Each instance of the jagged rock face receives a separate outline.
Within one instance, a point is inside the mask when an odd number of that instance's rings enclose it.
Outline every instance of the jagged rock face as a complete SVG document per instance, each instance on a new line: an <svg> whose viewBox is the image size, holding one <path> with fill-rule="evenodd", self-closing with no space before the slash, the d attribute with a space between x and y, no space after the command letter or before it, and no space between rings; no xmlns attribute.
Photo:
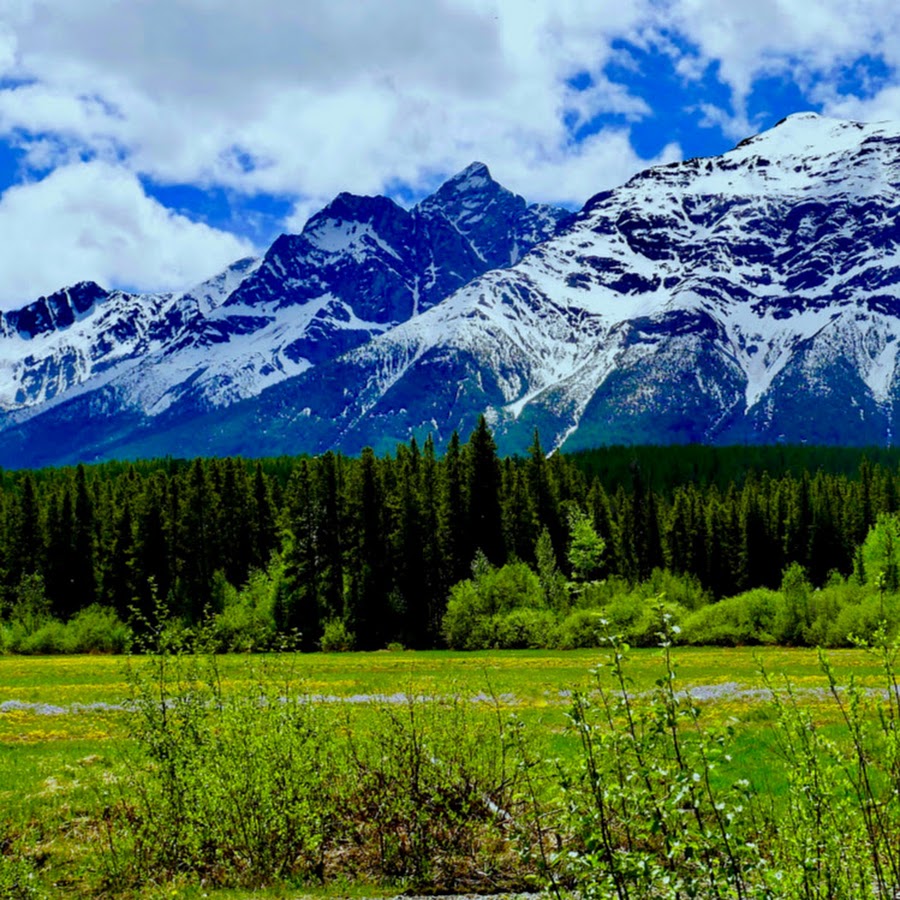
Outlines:
<svg viewBox="0 0 900 900"><path fill-rule="evenodd" d="M408 212L385 197L360 197L344 193L310 219L300 235L282 235L268 251L259 270L226 300L225 308L237 306L282 308L310 303L324 296L352 317L379 330L404 321L429 308L485 271L515 264L523 252L553 234L567 213L555 207L532 206L494 181L484 165L477 162L443 185L438 191Z"/></svg>
<svg viewBox="0 0 900 900"><path fill-rule="evenodd" d="M611 442L726 442L817 441L852 444L885 443L896 433L900 394L896 366L900 319L900 225L900 135L894 127L843 123L804 113L716 158L692 160L648 170L618 189L597 195L551 240L540 244L510 270L489 272L429 310L319 370L286 382L204 431L205 448L227 450L241 431L265 428L268 445L282 451L292 439L304 449L383 447L430 431L441 443L453 428L468 429L486 411L503 450L524 450L539 425L545 444L576 448Z"/></svg>
<svg viewBox="0 0 900 900"><path fill-rule="evenodd" d="M486 167L477 162L443 185L438 192L407 212L389 199L342 194L308 222L301 235L281 235L261 260L244 259L209 281L183 294L133 295L84 283L0 317L0 429L16 428L16 449L2 457L12 466L56 461L54 456L28 453L25 436L52 427L67 432L87 409L97 420L95 429L80 427L71 454L103 455L114 452L102 434L128 432L100 419L118 416L146 430L222 408L349 351L427 309L490 268L510 264L535 243L550 236L570 213L553 207L531 206L492 180ZM80 398L101 390L105 401L85 405ZM161 444L159 452L179 453L179 448ZM51 450L59 441L44 442Z"/></svg>
<svg viewBox="0 0 900 900"><path fill-rule="evenodd" d="M73 345L72 356L41 370L45 357L29 348L31 380L0 381L7 410L15 408L10 383L41 413L28 420L19 408L0 437L0 464L62 461L108 455L319 452L331 447L354 453L367 444L379 450L430 432L440 446L455 429L465 434L485 412L503 451L523 451L538 426L544 445L577 448L612 442L749 442L800 441L857 444L889 442L898 431L900 387L896 364L900 335L900 129L840 122L803 113L721 155L649 169L620 188L595 195L575 217L528 205L493 182L484 167L476 163L409 212L384 199L340 195L296 236L279 238L261 262L245 264L224 289L147 300L148 318L131 312L137 300L118 294L38 303L32 312L3 320L0 354L11 346L37 348L121 305L122 343ZM48 434L71 434L74 449L63 458ZM75 324L46 330L68 308ZM83 370L108 369L79 383ZM114 351L125 360L119 368L108 363Z"/></svg>

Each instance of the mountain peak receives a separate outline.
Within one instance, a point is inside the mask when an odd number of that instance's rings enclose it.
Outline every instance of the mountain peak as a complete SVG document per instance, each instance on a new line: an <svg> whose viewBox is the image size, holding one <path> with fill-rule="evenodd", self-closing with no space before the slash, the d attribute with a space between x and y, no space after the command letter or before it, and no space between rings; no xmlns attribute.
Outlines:
<svg viewBox="0 0 900 900"><path fill-rule="evenodd" d="M491 184L496 184L488 168L483 162L474 161L465 168L447 181L443 187L462 191L477 190Z"/></svg>
<svg viewBox="0 0 900 900"><path fill-rule="evenodd" d="M816 121L827 118L814 111L799 111L786 116L778 121L773 127L778 127L786 123L790 123L806 121Z"/></svg>

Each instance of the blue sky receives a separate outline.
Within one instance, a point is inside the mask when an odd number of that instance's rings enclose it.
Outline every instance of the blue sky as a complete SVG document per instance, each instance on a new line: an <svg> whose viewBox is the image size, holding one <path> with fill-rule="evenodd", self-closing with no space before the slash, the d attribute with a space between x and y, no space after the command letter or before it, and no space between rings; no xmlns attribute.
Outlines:
<svg viewBox="0 0 900 900"><path fill-rule="evenodd" d="M860 121L900 120L900 6L893 0L754 0L438 0L306 0L296 5L277 0L78 0L0 0L0 266L0 307L10 308L80 279L142 290L187 288L244 255L260 253L280 231L299 231L307 217L339 192L386 193L408 205L476 158L488 164L496 179L530 199L578 206L595 192L616 186L647 165L718 152L802 109Z"/></svg>

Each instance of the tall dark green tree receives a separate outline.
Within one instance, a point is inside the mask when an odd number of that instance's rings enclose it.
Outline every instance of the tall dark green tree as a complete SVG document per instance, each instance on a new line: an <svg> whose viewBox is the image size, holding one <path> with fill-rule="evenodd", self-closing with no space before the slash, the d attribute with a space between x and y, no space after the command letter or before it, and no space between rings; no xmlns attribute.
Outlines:
<svg viewBox="0 0 900 900"><path fill-rule="evenodd" d="M211 487L203 459L195 459L186 474L180 497L180 505L177 522L178 582L176 593L178 612L192 622L198 622L209 611L215 612L214 607L213 577L216 570L218 535L215 528L217 517L217 498Z"/></svg>
<svg viewBox="0 0 900 900"><path fill-rule="evenodd" d="M13 493L7 509L6 537L8 576L12 586L16 586L23 576L36 573L41 569L44 553L44 543L40 520L40 511L34 477L29 470L22 475L18 492Z"/></svg>
<svg viewBox="0 0 900 900"><path fill-rule="evenodd" d="M344 613L344 583L342 495L343 491L341 459L329 450L318 460L315 477L315 507L318 517L317 531L319 560L319 597L325 618L341 618Z"/></svg>
<svg viewBox="0 0 900 900"><path fill-rule="evenodd" d="M356 634L357 646L361 649L375 649L383 647L392 634L395 622L390 602L391 585L388 564L389 555L384 517L385 497L378 463L371 448L364 448L350 486L351 514L356 525L349 557L350 578L347 617L349 627Z"/></svg>
<svg viewBox="0 0 900 900"><path fill-rule="evenodd" d="M73 535L72 542L73 550L72 593L69 610L70 614L96 601L97 585L95 568L96 526L94 515L94 502L87 481L86 470L84 464L79 464L75 473L73 519Z"/></svg>
<svg viewBox="0 0 900 900"><path fill-rule="evenodd" d="M282 594L277 610L277 625L282 632L299 632L301 649L315 650L322 635L322 605L320 597L320 553L318 527L320 516L309 460L300 459L286 489L285 527L283 551L286 591Z"/></svg>
<svg viewBox="0 0 900 900"><path fill-rule="evenodd" d="M447 587L469 577L471 573L470 569L475 550L467 524L467 514L461 445L458 434L454 431L451 435L443 461L439 500L439 532L443 563L445 571L443 580Z"/></svg>
<svg viewBox="0 0 900 900"><path fill-rule="evenodd" d="M502 480L496 445L486 420L482 414L465 447L464 462L466 477L466 495L468 514L468 526L474 550L481 550L492 565L502 565L505 561L501 499Z"/></svg>

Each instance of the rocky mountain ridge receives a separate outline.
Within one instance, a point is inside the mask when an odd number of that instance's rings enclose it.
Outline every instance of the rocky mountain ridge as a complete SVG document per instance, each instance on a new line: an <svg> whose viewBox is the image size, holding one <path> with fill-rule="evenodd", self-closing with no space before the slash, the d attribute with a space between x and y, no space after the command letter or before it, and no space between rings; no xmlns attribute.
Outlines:
<svg viewBox="0 0 900 900"><path fill-rule="evenodd" d="M15 448L3 457L8 465L29 465L56 458L29 447L27 421L73 421L79 435L71 451L89 455L113 434L152 430L158 416L191 418L255 395L267 387L351 349L428 308L482 272L516 261L524 250L553 233L569 212L559 208L529 204L494 181L485 165L475 162L410 211L385 198L342 194L310 219L300 235L281 235L261 259L246 259L189 292L135 295L84 282L0 317L0 433L8 432ZM30 430L47 431L40 423Z"/></svg>
<svg viewBox="0 0 900 900"><path fill-rule="evenodd" d="M296 367L267 388L214 412L175 403L153 418L122 419L114 400L94 391L0 434L0 461L25 447L48 447L53 430L74 431L82 455L204 454L357 451L366 444L388 451L399 441L431 433L440 446L455 428L465 434L485 412L504 451L524 450L537 426L547 447L579 448L605 443L702 441L712 443L796 441L856 444L889 444L900 430L897 349L900 336L900 127L835 121L812 114L798 114L722 155L650 168L621 187L595 196L573 218L553 217L544 239L523 253L527 225L504 232L479 220L479 206L449 183L413 211L395 214L384 200L364 218L340 197L303 231L308 246L354 260L369 306L348 307L349 297L323 257L309 270L283 272L286 294L273 289L280 255L262 263L214 310L213 321L265 317L275 308L311 311L307 285L326 275L334 288L319 296L327 323L320 343L332 346L334 322L343 320L347 337L335 355L314 355L318 332L311 325L303 334ZM412 264L391 254L377 236L406 233L430 234L427 245L441 250ZM438 221L428 217L430 201L448 210L450 198L466 198ZM440 300L428 287L439 280L453 291ZM462 180L480 188L483 175L475 166ZM486 268L472 275L467 265L479 260ZM531 208L536 222L548 221L543 211Z"/></svg>

